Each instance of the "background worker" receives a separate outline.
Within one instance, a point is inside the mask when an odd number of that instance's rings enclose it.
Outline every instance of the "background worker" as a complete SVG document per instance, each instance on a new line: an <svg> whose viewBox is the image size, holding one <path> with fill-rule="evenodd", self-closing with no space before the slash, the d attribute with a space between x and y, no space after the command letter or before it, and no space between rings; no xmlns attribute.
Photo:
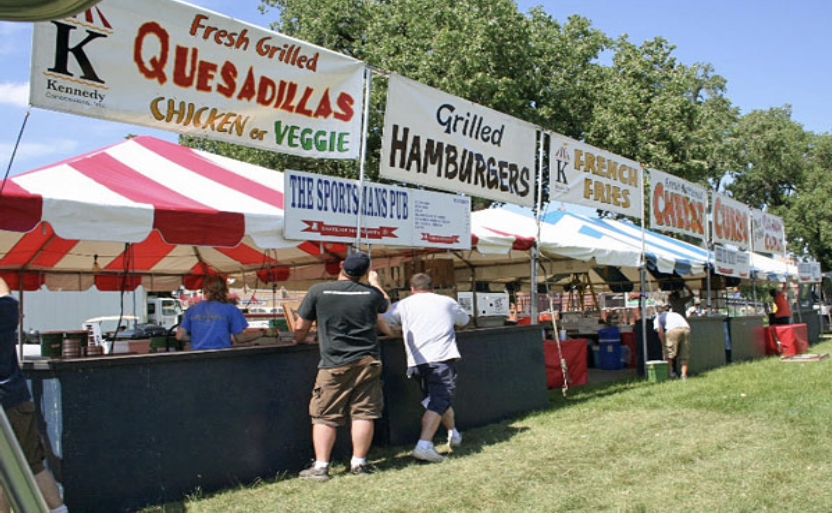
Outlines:
<svg viewBox="0 0 832 518"><path fill-rule="evenodd" d="M187 309L175 337L181 341L190 341L192 350L204 350L230 348L234 344L242 344L266 336L266 331L261 329L251 333L245 332L248 326L248 322L240 309L233 303L229 301L229 293L226 279L218 275L208 275L204 277L202 287L204 299Z"/></svg>
<svg viewBox="0 0 832 518"><path fill-rule="evenodd" d="M671 377L675 377L674 360L678 360L681 380L686 380L688 373L688 364L690 356L690 327L686 319L679 313L673 311L670 305L666 305L663 312L654 320L654 329L658 332L660 340L663 346L664 357L668 365L668 372Z"/></svg>
<svg viewBox="0 0 832 518"><path fill-rule="evenodd" d="M7 283L0 277L0 401L19 445L27 461L50 512L68 512L53 476L44 463L46 456L42 438L37 427L35 407L30 391L20 368L16 349L17 339L17 329L19 322L19 302L11 296ZM0 488L0 512L10 512L10 505L3 492Z"/></svg>
<svg viewBox="0 0 832 518"><path fill-rule="evenodd" d="M441 462L445 457L436 451L433 442L440 423L448 430L448 447L460 446L463 437L456 428L454 410L452 406L457 377L456 362L460 357L456 339L455 328L465 326L469 321L469 316L454 298L434 293L430 275L417 272L410 280L411 295L395 303L386 316L392 327L401 326L407 361L407 377L415 376L425 397L420 437L412 453L417 459L432 462Z"/></svg>
<svg viewBox="0 0 832 518"><path fill-rule="evenodd" d="M682 286L673 290L668 297L668 304L671 306L672 310L681 315L685 315L688 302L694 299L695 297L692 291L685 285Z"/></svg>
<svg viewBox="0 0 832 518"><path fill-rule="evenodd" d="M773 287L769 292L775 306L774 315L774 324L778 325L783 324L790 324L792 313L790 305L784 292Z"/></svg>
<svg viewBox="0 0 832 518"><path fill-rule="evenodd" d="M371 474L366 459L373 439L374 421L382 416L383 405L381 352L376 327L380 327L385 334L393 334L382 315L389 309L389 298L380 283L377 272L371 270L368 277L369 285L358 282L370 269L370 258L362 252L356 252L348 255L342 263L338 279L313 286L307 293L297 311L294 334L296 343L304 343L313 322L317 322L317 331L321 358L309 407L315 460L312 466L300 472L299 478L322 481L329 480L329 466L331 453L337 436L337 429L350 418L353 454L350 464L350 472L355 475Z"/></svg>

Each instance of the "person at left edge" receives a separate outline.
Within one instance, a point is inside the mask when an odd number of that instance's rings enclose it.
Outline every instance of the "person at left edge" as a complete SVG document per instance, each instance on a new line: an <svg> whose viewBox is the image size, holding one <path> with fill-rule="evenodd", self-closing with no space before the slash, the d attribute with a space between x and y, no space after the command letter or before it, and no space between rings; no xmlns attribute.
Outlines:
<svg viewBox="0 0 832 518"><path fill-rule="evenodd" d="M0 400L10 425L44 499L51 512L68 512L51 471L45 465L45 450L36 421L36 409L27 384L20 368L16 349L17 339L16 335L19 319L19 302L11 296L7 283L0 277ZM4 492L0 488L0 512L9 512L11 506Z"/></svg>
<svg viewBox="0 0 832 518"><path fill-rule="evenodd" d="M337 436L337 428L345 424L349 416L353 451L350 465L351 474L366 475L370 473L366 459L374 435L374 420L382 417L383 397L381 381L382 367L377 328L392 337L392 332L383 315L390 306L389 298L381 286L377 272L369 270L368 285L360 282L370 268L370 257L361 252L353 252L343 260L337 280L318 284L310 288L298 309L294 332L296 344L305 342L313 321L317 323L320 360L309 407L312 424L312 439L315 458L314 464L299 473L300 478L321 481L329 480L329 465L331 453Z"/></svg>
<svg viewBox="0 0 832 518"><path fill-rule="evenodd" d="M204 300L188 308L176 333L176 338L181 341L190 340L192 350L204 350L230 348L234 344L241 344L265 336L265 330L260 329L258 333L245 333L248 323L241 310L228 300L228 287L225 279L218 275L208 275L204 277L202 287Z"/></svg>

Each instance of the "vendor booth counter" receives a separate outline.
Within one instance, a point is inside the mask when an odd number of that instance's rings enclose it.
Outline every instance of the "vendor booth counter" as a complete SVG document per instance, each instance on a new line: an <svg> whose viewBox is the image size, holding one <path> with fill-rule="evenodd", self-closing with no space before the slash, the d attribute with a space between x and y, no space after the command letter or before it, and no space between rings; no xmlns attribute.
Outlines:
<svg viewBox="0 0 832 518"><path fill-rule="evenodd" d="M689 361L689 373L695 375L733 362L765 357L764 324L762 317L756 316L728 317L722 316L705 316L688 318L691 329L691 357ZM646 321L648 344L647 361L663 360L662 349L657 332L653 330L654 318ZM640 375L645 376L641 320L634 325L638 362L637 368Z"/></svg>
<svg viewBox="0 0 832 518"><path fill-rule="evenodd" d="M193 351L24 362L24 373L29 379L48 441L48 463L64 489L66 505L75 512L131 512L151 505L180 500L198 490L213 491L249 483L259 478L270 479L283 472L294 475L313 458L308 404L319 358L317 345L265 345L213 351ZM462 431L549 406L541 326L509 326L459 332L458 341L463 360L458 363L457 422ZM400 339L383 340L385 415L376 424L376 443L411 447L418 437L422 411L421 394L415 381L406 379L404 350ZM333 456L334 461L347 462L351 453L348 428L340 428Z"/></svg>
<svg viewBox="0 0 832 518"><path fill-rule="evenodd" d="M766 328L765 337L765 350L768 355L792 356L806 352L808 350L809 342L807 326L804 322L803 324L776 325L771 325Z"/></svg>
<svg viewBox="0 0 832 518"><path fill-rule="evenodd" d="M568 386L577 386L586 384L588 379L587 360L587 339L569 339L560 341L559 348L557 340L545 340L544 344L547 384L548 389L555 389L563 387L564 381L563 370L560 359L565 359L567 368L567 378Z"/></svg>

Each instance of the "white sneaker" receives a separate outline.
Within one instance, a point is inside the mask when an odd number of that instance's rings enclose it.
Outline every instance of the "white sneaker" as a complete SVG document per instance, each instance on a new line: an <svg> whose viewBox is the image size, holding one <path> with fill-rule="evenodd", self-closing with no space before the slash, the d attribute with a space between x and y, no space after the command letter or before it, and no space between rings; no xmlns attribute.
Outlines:
<svg viewBox="0 0 832 518"><path fill-rule="evenodd" d="M417 447L413 449L412 455L417 459L429 462L441 462L445 460L445 456L441 455L433 448L421 448Z"/></svg>
<svg viewBox="0 0 832 518"><path fill-rule="evenodd" d="M461 445L462 443L462 434L456 435L458 436L452 436L454 435L450 434L449 433L447 443L449 448L457 447Z"/></svg>

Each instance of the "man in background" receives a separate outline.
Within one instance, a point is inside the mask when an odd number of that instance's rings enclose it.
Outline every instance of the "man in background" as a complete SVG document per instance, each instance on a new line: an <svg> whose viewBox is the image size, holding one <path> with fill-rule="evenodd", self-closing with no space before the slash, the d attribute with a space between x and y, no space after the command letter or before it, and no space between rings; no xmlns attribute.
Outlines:
<svg viewBox="0 0 832 518"><path fill-rule="evenodd" d="M456 363L460 356L456 340L455 328L465 326L469 321L469 315L453 298L433 293L431 276L417 272L410 280L411 295L395 303L386 316L391 327L401 326L407 359L407 377L416 376L423 394L425 410L422 418L420 437L412 453L415 458L430 462L441 462L446 458L436 451L433 442L440 423L448 430L448 446L452 448L461 445L462 437L455 425L455 413L452 405L457 376Z"/></svg>
<svg viewBox="0 0 832 518"><path fill-rule="evenodd" d="M694 317L702 315L701 303L697 298L694 302L694 304L687 309L686 316L687 318Z"/></svg>
<svg viewBox="0 0 832 518"><path fill-rule="evenodd" d="M294 335L296 343L304 343L313 322L317 322L317 331L321 358L309 408L313 427L312 431L315 461L311 467L300 472L300 478L321 481L329 480L329 465L331 453L337 437L337 428L345 424L349 415L353 450L350 472L355 475L370 475L366 459L374 435L374 420L382 417L383 399L381 380L382 367L380 346L376 329L377 325L387 334L392 334L382 314L389 309L389 298L380 283L377 272L370 271L367 285L359 281L370 269L370 258L362 252L355 252L348 255L342 263L338 279L313 286L307 293L297 311Z"/></svg>
<svg viewBox="0 0 832 518"><path fill-rule="evenodd" d="M664 358L668 364L668 371L671 377L675 377L674 360L678 360L681 380L686 380L688 373L688 364L690 356L690 327L686 319L679 313L673 311L670 305L666 305L664 309L654 321L654 329L658 332L660 340L663 346Z"/></svg>
<svg viewBox="0 0 832 518"><path fill-rule="evenodd" d="M769 292L775 306L774 315L774 324L778 325L783 324L790 324L792 313L790 305L784 292L773 287Z"/></svg>
<svg viewBox="0 0 832 518"><path fill-rule="evenodd" d="M685 285L682 286L673 290L668 297L668 303L676 313L685 316L688 302L694 299L694 293Z"/></svg>
<svg viewBox="0 0 832 518"><path fill-rule="evenodd" d="M37 428L35 406L20 367L16 349L17 339L17 329L19 322L19 302L11 296L7 283L0 277L0 401L20 447L28 463L36 482L47 505L51 512L68 512L62 500L59 490L52 474L45 466L45 451L42 439ZM0 512L9 512L10 504L0 489Z"/></svg>

